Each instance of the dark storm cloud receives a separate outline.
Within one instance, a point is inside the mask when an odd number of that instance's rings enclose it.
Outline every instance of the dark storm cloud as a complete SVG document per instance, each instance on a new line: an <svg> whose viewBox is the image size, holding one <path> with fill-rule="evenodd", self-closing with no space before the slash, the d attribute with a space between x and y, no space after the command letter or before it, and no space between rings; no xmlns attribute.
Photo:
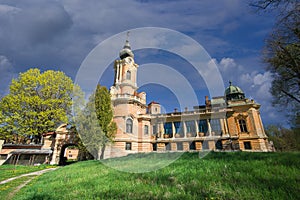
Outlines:
<svg viewBox="0 0 300 200"><path fill-rule="evenodd" d="M91 50L99 43L113 35L129 29L151 26L169 28L186 34L199 42L208 52L214 58L220 61L224 58L228 58L238 61L238 66L245 66L240 70L231 71L227 65L220 65L223 69L223 79L227 81L234 74L236 78L247 74L264 74L261 64L253 63L253 60L258 59L265 35L270 31L273 22L271 17L267 18L251 13L245 1L235 0L176 0L172 1L162 0L158 1L116 0L51 0L0 0L0 95L7 93L7 89L12 77L16 77L18 73L23 72L32 67L37 67L43 70L53 69L63 71L70 77L74 78L82 62ZM144 37L139 40L158 42L153 38ZM256 97L257 93L249 91L248 96ZM270 102L270 98L265 97L265 102ZM241 86L249 84L240 81ZM246 62L244 58L252 58ZM138 64L144 62L137 59ZM193 49L186 49L192 53ZM223 60L223 63L231 60ZM254 80L251 76L249 80Z"/></svg>
<svg viewBox="0 0 300 200"><path fill-rule="evenodd" d="M40 43L47 43L51 42L54 38L58 36L71 27L72 21L69 15L64 9L62 5L48 1L33 1L22 1L15 5L7 5L3 4L0 6L4 7L6 6L7 10L2 10L0 21L3 27L6 27L1 29L1 33L0 37L1 41L5 41L11 45L5 47L22 47L23 44L25 47L37 45ZM10 9L7 7L10 6Z"/></svg>

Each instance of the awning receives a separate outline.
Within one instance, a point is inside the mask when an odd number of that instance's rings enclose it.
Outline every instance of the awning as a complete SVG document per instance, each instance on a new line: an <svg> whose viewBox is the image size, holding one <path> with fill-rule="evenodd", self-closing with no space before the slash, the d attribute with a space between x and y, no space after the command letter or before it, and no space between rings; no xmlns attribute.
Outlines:
<svg viewBox="0 0 300 200"><path fill-rule="evenodd" d="M14 154L52 154L52 150L48 150L46 149L42 150L30 149L17 149L9 153Z"/></svg>

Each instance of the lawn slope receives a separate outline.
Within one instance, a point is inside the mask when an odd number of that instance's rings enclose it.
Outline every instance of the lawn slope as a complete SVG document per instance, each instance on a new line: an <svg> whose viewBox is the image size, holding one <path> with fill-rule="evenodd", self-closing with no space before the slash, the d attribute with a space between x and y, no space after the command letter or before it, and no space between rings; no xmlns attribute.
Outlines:
<svg viewBox="0 0 300 200"><path fill-rule="evenodd" d="M299 187L300 179L300 153L257 153L235 152L233 153L209 153L205 158L199 158L198 153L186 153L174 162L168 166L158 170L146 173L130 173L110 168L98 161L89 161L76 163L48 173L36 178L28 185L15 195L14 199L300 199L300 191ZM161 162L160 154L150 153L142 156L139 154L117 159L113 159L106 162L114 162L126 167L131 164L135 164L134 166L142 165L149 160L157 162ZM170 157L174 156L174 153L169 153Z"/></svg>

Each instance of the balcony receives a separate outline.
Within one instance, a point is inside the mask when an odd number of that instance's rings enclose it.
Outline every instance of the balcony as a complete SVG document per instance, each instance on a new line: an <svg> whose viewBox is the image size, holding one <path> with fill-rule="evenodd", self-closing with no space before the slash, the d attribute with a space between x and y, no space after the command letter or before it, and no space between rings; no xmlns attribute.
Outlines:
<svg viewBox="0 0 300 200"><path fill-rule="evenodd" d="M141 102L139 103L146 104L146 100L139 97L135 95L125 94L115 94L117 95L113 95L112 98L113 101L118 100L134 101Z"/></svg>

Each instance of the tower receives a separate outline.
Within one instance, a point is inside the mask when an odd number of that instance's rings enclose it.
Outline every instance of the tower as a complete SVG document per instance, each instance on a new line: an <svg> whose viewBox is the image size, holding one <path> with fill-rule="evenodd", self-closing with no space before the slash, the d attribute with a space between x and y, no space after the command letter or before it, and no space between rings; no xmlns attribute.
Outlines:
<svg viewBox="0 0 300 200"><path fill-rule="evenodd" d="M144 151L145 147L149 152L150 142L146 144L140 142L142 139L150 137L150 118L147 114L146 96L146 92L138 92L137 81L137 76L138 64L135 63L134 59L134 55L131 49L128 39L127 39L123 48L119 53L119 59L114 62L114 83L110 90L113 109L114 117L113 119L116 123L118 128L115 138L115 142L112 147L111 151L107 157L113 157L126 155L129 152L139 152Z"/></svg>
<svg viewBox="0 0 300 200"><path fill-rule="evenodd" d="M146 113L146 93L142 92L138 93L137 90L138 89L137 84L137 76L138 64L135 63L134 59L134 55L132 51L128 40L127 39L124 46L121 50L119 54L120 60L116 60L114 64L114 73L115 71L114 83L110 90L111 95L112 97L112 101L114 108L116 108L120 105L123 105L122 113L124 116L125 112L129 112L133 115ZM116 114L114 115L118 115L117 111L121 109L115 109ZM138 112L134 113L134 111L135 110ZM133 107L137 107L134 110Z"/></svg>
<svg viewBox="0 0 300 200"><path fill-rule="evenodd" d="M127 39L123 48L120 52L119 54L120 58L120 60L116 60L114 65L115 75L114 82L114 86L117 91L115 91L119 94L124 94L133 95L134 93L137 89L136 78L138 66L134 61L134 55L132 51L128 40Z"/></svg>

